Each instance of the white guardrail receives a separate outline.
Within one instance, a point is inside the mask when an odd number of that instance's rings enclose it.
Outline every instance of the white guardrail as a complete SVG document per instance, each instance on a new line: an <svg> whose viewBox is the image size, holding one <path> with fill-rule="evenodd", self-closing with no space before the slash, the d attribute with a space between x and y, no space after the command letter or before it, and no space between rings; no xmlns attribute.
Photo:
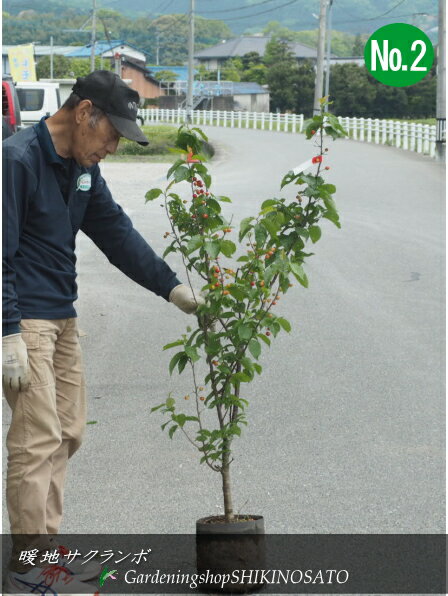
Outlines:
<svg viewBox="0 0 448 596"><path fill-rule="evenodd" d="M434 157L436 145L436 126L425 124L390 120L363 118L338 117L339 121L352 139L365 142L388 145ZM195 110L192 113L192 124L255 129L286 132L302 132L305 118L302 114L291 114L223 111ZM140 109L138 113L146 124L160 122L180 124L186 121L186 109Z"/></svg>

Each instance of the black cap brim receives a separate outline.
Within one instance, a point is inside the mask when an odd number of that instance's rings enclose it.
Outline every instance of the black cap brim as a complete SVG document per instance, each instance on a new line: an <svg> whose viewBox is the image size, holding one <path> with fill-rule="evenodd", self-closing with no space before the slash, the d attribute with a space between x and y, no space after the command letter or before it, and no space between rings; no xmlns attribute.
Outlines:
<svg viewBox="0 0 448 596"><path fill-rule="evenodd" d="M143 133L137 123L129 119L110 114L108 112L107 116L112 124L120 134L122 136L128 139L136 142L141 145L145 146L149 144L148 140Z"/></svg>

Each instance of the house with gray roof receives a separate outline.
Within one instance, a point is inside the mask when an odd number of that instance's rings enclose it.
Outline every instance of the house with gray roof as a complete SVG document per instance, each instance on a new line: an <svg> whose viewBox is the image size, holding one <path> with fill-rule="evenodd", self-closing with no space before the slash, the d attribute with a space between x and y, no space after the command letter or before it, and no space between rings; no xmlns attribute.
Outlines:
<svg viewBox="0 0 448 596"><path fill-rule="evenodd" d="M237 38L226 40L219 44L199 51L194 54L197 64L204 65L207 70L216 70L222 66L228 59L232 58L241 57L250 52L257 52L260 56L264 56L267 44L271 38L270 36L242 36ZM289 42L289 47L298 61L309 60L315 62L317 59L317 50L304 44L296 42Z"/></svg>

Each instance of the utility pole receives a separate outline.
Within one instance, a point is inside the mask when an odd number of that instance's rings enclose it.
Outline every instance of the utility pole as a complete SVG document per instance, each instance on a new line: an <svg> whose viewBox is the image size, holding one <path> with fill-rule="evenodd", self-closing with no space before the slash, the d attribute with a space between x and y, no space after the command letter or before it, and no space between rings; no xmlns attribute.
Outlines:
<svg viewBox="0 0 448 596"><path fill-rule="evenodd" d="M91 45L91 63L90 70L92 73L95 69L95 53L96 31L96 0L91 0L93 1L92 22Z"/></svg>
<svg viewBox="0 0 448 596"><path fill-rule="evenodd" d="M324 57L325 53L325 43L326 23L327 7L330 0L320 0L319 32L318 41L317 56L316 73L315 86L314 101L313 114L316 115L320 113L320 105L319 101L322 96L323 84Z"/></svg>
<svg viewBox="0 0 448 596"><path fill-rule="evenodd" d="M186 117L187 123L190 123L192 119L193 103L193 92L194 72L194 68L193 64L194 60L194 18L195 0L190 0L189 28L188 47L188 78L186 102L187 118Z"/></svg>
<svg viewBox="0 0 448 596"><path fill-rule="evenodd" d="M446 145L446 7L445 0L439 0L438 44L438 49L437 56L438 60L437 67L437 93L436 116L437 120L436 131L436 156L438 160L445 161Z"/></svg>
<svg viewBox="0 0 448 596"><path fill-rule="evenodd" d="M330 70L331 58L331 48L332 26L332 10L333 0L331 0L328 6L328 10L327 27L327 38L326 61L325 84L325 90L324 95L327 96L329 95Z"/></svg>
<svg viewBox="0 0 448 596"><path fill-rule="evenodd" d="M54 61L53 54L53 36L50 36L50 79L53 79L54 72L54 68L53 61Z"/></svg>

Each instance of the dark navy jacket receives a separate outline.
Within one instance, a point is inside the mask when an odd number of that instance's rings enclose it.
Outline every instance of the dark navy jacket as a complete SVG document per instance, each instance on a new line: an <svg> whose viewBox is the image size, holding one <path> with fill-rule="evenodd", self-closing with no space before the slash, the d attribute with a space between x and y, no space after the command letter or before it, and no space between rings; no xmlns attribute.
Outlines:
<svg viewBox="0 0 448 596"><path fill-rule="evenodd" d="M175 274L161 258L157 256L148 244L134 228L130 219L113 199L97 165L87 168L80 166L72 159L64 159L56 154L46 123L43 119L39 124L18 133L3 141L3 335L18 333L21 319L60 319L77 316L72 302L77 299L75 237L80 229L92 239L113 265L142 286L167 299L171 290L180 283Z"/></svg>

